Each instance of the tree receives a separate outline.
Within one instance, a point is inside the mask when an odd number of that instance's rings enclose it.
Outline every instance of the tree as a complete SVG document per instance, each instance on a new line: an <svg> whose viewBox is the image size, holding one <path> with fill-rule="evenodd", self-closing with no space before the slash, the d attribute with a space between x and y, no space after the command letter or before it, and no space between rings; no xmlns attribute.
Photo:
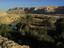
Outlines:
<svg viewBox="0 0 64 48"><path fill-rule="evenodd" d="M30 22L32 19L31 15L26 15L26 16L21 18L21 22L20 22L15 26L17 26L17 30L21 32L29 32L29 26Z"/></svg>

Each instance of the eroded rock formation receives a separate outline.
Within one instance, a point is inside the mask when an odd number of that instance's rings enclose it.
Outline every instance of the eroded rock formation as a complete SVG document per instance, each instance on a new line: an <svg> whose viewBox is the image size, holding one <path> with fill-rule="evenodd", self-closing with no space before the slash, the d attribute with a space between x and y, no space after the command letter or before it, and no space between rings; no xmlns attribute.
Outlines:
<svg viewBox="0 0 64 48"><path fill-rule="evenodd" d="M29 48L29 46L24 45L20 45L13 41L1 36L0 34L0 48Z"/></svg>
<svg viewBox="0 0 64 48"><path fill-rule="evenodd" d="M26 8L18 7L10 9L7 11L8 13L17 14L24 14L28 13L35 14L63 14L64 12L64 6L49 6L45 7L35 7L27 8L29 7Z"/></svg>

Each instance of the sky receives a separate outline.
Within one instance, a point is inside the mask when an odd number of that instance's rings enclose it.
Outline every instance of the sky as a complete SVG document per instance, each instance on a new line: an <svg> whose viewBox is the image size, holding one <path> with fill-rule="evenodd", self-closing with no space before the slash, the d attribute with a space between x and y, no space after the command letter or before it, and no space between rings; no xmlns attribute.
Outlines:
<svg viewBox="0 0 64 48"><path fill-rule="evenodd" d="M64 6L64 0L0 0L0 10L7 10L8 8L19 7L33 7L36 6L34 7L43 6Z"/></svg>

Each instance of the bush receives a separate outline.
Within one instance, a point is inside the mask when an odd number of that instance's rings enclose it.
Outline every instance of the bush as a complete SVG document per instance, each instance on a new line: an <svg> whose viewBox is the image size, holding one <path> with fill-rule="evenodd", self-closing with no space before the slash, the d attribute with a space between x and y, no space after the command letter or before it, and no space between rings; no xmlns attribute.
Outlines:
<svg viewBox="0 0 64 48"><path fill-rule="evenodd" d="M0 32L7 32L12 30L10 26L5 24L0 24Z"/></svg>
<svg viewBox="0 0 64 48"><path fill-rule="evenodd" d="M1 35L5 37L10 37L11 36L10 33L12 30L10 26L5 24L0 24L0 35Z"/></svg>

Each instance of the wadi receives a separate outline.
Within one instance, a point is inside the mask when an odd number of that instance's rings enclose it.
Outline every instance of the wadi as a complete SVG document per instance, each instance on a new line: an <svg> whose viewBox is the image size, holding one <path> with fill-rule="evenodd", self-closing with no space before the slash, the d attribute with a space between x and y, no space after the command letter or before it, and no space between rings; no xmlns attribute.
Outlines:
<svg viewBox="0 0 64 48"><path fill-rule="evenodd" d="M40 6L42 7L16 7L10 8L6 11L0 12L0 47L3 48L64 48L64 40L63 42L64 38L64 6L44 6L46 7Z"/></svg>

